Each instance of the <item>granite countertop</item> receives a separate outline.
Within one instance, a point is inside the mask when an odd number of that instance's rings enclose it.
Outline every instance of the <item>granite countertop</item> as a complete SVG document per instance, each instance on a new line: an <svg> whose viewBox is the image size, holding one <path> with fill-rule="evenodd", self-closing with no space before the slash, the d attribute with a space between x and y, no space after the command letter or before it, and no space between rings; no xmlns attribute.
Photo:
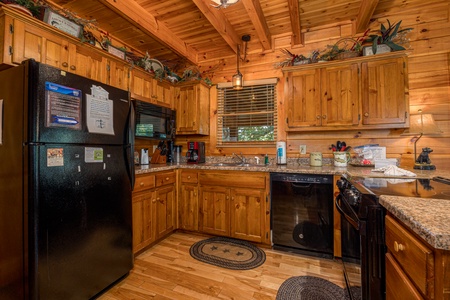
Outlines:
<svg viewBox="0 0 450 300"><path fill-rule="evenodd" d="M380 196L380 204L433 247L437 249L450 250L450 212L450 201L446 200L415 198L408 197ZM136 167L136 174L142 174L160 171L176 169L221 170L229 170L259 172L276 172L306 174L317 174L338 175L346 173L352 176L371 177L387 177L383 173L377 172L372 172L373 168L348 166L347 168L343 167L335 167L330 164L326 164L321 167L312 167L304 163L292 163L285 165L279 165L273 164L266 166L250 166L246 167L232 166L217 166L217 163L194 164L181 163L183 164L174 164L139 166ZM432 178L438 176L450 178L450 170L436 170L432 171L420 170L416 170L404 168L416 174L418 178Z"/></svg>
<svg viewBox="0 0 450 300"><path fill-rule="evenodd" d="M450 219L450 200L444 200L417 198L407 197L381 196L379 202L391 213L428 243L432 247L437 249L450 250Z"/></svg>

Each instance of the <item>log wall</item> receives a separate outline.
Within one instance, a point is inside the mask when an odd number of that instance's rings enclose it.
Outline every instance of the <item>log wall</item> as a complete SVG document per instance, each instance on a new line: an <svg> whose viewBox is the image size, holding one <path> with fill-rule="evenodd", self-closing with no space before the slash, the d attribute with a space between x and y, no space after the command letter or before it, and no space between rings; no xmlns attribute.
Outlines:
<svg viewBox="0 0 450 300"><path fill-rule="evenodd" d="M371 32L378 31L381 23L387 24L386 19L395 22L402 20L402 28L410 27L414 28L409 34L410 41L409 58L410 113L415 114L420 108L425 113L432 113L443 133L438 136L424 136L417 144L418 149L427 146L435 150L430 157L438 167L449 166L450 148L450 2L446 1L431 1L423 4L414 1L412 6L405 5L396 9L376 14L369 25ZM378 130L305 133L285 133L285 102L283 98L283 90L284 82L281 70L273 65L285 58L279 49L286 48L294 53L307 55L316 49L322 50L328 45L332 45L342 37L357 36L354 22L344 22L302 33L304 45L295 49L290 48L291 36L273 36L275 51L264 53L254 52L249 48L246 60L239 66L245 80L279 77L278 88L278 113L279 119L278 132L279 140L286 140L288 147L288 157L301 157L298 150L301 143L307 145L307 152L320 151L331 158L331 151L327 148L338 139L346 141L348 145L356 146L371 143L376 143L387 147L387 157L402 158L403 165L412 163L412 158L414 137L401 136L402 130ZM265 148L216 148L215 117L216 99L214 86L211 90L211 133L209 137L181 136L177 138L177 144L184 144L189 140L206 141L209 155L229 155L233 152L241 152L247 155L275 155L275 147ZM235 57L224 57L220 59L205 60L200 63L203 71L214 70L211 74L214 83L230 81L236 69Z"/></svg>

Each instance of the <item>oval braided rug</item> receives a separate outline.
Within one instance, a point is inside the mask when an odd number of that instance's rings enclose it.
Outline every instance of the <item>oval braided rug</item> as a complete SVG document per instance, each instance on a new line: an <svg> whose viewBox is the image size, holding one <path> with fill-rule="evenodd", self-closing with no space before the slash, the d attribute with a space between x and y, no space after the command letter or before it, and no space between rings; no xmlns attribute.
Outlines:
<svg viewBox="0 0 450 300"><path fill-rule="evenodd" d="M310 276L299 276L297 277L292 277L283 282L277 293L276 300L345 300L350 299L346 290L346 288L342 288L327 280L321 278Z"/></svg>
<svg viewBox="0 0 450 300"><path fill-rule="evenodd" d="M215 237L200 241L192 245L190 249L190 255L197 260L217 266L230 269L241 270L246 270L255 268L263 264L266 258L265 252L257 247L246 241L223 237Z"/></svg>

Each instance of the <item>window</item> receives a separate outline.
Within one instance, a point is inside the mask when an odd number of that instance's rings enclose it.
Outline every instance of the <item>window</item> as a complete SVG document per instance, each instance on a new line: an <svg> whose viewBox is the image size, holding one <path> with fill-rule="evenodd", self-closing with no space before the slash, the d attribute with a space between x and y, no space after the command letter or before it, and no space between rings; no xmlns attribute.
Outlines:
<svg viewBox="0 0 450 300"><path fill-rule="evenodd" d="M266 144L272 144L276 141L277 123L277 115L276 110L277 104L276 100L277 96L276 87L277 79L272 79L258 81L246 82L242 90L233 90L232 87L225 84L218 84L218 108L217 145L232 145L237 143Z"/></svg>

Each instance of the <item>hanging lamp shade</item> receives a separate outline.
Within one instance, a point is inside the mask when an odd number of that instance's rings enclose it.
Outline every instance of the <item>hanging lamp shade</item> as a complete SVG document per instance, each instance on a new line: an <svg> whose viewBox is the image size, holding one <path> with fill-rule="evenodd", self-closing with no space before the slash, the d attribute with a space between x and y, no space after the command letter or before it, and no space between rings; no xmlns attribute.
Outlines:
<svg viewBox="0 0 450 300"><path fill-rule="evenodd" d="M243 89L243 76L240 72L239 69L240 51L240 47L238 44L237 49L237 70L236 74L233 75L232 80L232 85L234 90L239 90Z"/></svg>

